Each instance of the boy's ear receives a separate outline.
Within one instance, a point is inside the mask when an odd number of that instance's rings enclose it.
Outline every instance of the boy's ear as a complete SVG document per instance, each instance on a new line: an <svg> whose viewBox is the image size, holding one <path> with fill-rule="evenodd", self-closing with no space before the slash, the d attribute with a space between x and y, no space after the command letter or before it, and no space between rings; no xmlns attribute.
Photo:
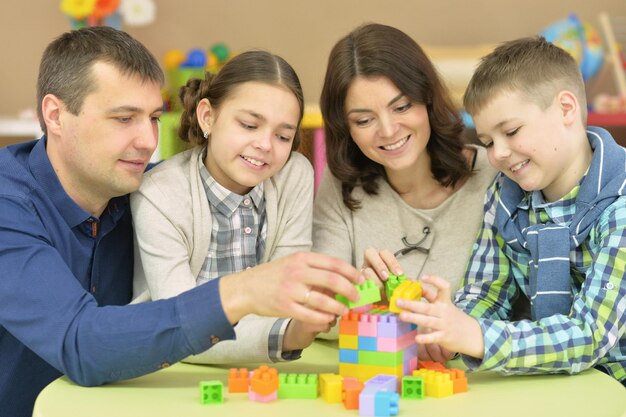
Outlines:
<svg viewBox="0 0 626 417"><path fill-rule="evenodd" d="M52 94L46 94L42 100L42 114L47 130L48 134L59 136L61 135L61 115L65 108L63 102L59 98Z"/></svg>
<svg viewBox="0 0 626 417"><path fill-rule="evenodd" d="M557 96L557 100L563 118L563 122L567 125L570 125L579 119L579 104L575 94L572 91L564 90L559 92Z"/></svg>
<svg viewBox="0 0 626 417"><path fill-rule="evenodd" d="M199 125L203 132L211 133L215 112L208 99L204 98L198 104L196 108L196 114L199 124Z"/></svg>

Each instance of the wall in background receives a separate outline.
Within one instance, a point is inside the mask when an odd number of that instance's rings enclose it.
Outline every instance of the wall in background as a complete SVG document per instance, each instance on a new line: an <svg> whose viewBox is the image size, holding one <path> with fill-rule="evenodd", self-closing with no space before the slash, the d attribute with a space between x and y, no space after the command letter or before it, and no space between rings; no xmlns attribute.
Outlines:
<svg viewBox="0 0 626 417"><path fill-rule="evenodd" d="M626 0L558 0L554 1L536 0L515 1L475 0L315 0L307 2L302 0L155 0L157 7L157 21L148 27L124 29L144 43L160 60L169 48L188 50L195 47L207 48L217 42L224 42L236 51L254 47L267 49L282 56L292 64L301 78L307 102L316 103L319 96L328 53L335 42L356 26L365 22L378 22L393 25L405 31L424 46L468 46L496 43L513 38L535 34L554 21L562 19L570 12L576 12L581 19L598 26L598 12L605 11L618 15L626 15ZM59 0L34 0L36 1L5 2L0 13L0 95L0 115L14 116L21 110L35 107L35 86L39 60L45 46L54 38L71 27L58 8Z"/></svg>

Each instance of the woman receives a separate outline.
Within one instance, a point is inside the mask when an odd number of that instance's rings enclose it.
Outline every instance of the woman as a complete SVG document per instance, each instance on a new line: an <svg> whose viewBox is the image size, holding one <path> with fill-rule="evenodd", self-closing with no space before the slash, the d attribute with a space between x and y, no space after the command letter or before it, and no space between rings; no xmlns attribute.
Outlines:
<svg viewBox="0 0 626 417"><path fill-rule="evenodd" d="M496 172L488 163L484 149L464 144L462 138L463 126L432 63L416 42L400 30L380 24L367 24L356 29L338 42L331 51L320 102L325 128L328 169L321 184L315 201L313 235L314 250L336 256L363 268L366 277L382 283L391 273L417 279L423 274L436 274L450 280L453 293L458 288L483 215L483 197Z"/></svg>

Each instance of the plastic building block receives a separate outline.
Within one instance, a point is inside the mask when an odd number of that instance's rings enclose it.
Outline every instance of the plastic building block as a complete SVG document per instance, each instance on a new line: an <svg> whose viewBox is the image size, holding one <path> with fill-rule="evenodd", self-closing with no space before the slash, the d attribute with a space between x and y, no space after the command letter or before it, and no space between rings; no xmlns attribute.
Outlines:
<svg viewBox="0 0 626 417"><path fill-rule="evenodd" d="M397 393L388 391L379 391L375 393L374 405L374 416L378 416L385 417L394 416L398 415L399 409L399 396Z"/></svg>
<svg viewBox="0 0 626 417"><path fill-rule="evenodd" d="M358 328L358 336L377 337L378 322L379 316L374 314L362 314L359 321Z"/></svg>
<svg viewBox="0 0 626 417"><path fill-rule="evenodd" d="M468 388L468 383L467 378L464 371L456 368L452 368L444 371L449 374L453 384L453 393L455 394L465 392L467 392Z"/></svg>
<svg viewBox="0 0 626 417"><path fill-rule="evenodd" d="M339 322L339 335L353 335L358 336L358 325L360 318L361 313L351 311L346 315L342 316Z"/></svg>
<svg viewBox="0 0 626 417"><path fill-rule="evenodd" d="M418 361L418 369L426 369L439 370L443 370L447 369L444 365L439 362L433 361Z"/></svg>
<svg viewBox="0 0 626 417"><path fill-rule="evenodd" d="M249 392L249 400L259 402L271 402L277 400L277 391L275 391L267 395L263 395L252 391L251 389Z"/></svg>
<svg viewBox="0 0 626 417"><path fill-rule="evenodd" d="M228 393L247 393L250 383L249 377L249 373L248 369L244 368L239 369L235 368L230 368L229 372L228 383Z"/></svg>
<svg viewBox="0 0 626 417"><path fill-rule="evenodd" d="M379 390L384 390L393 392L397 392L398 382L398 376L380 374L372 378L365 382L365 387L374 387Z"/></svg>
<svg viewBox="0 0 626 417"><path fill-rule="evenodd" d="M342 399L345 409L359 409L359 398L364 386L358 379L354 378L344 378L342 386Z"/></svg>
<svg viewBox="0 0 626 417"><path fill-rule="evenodd" d="M266 365L263 365L254 370L251 380L250 387L250 391L265 396L269 395L274 392L278 391L278 387L279 383L278 378L278 373L276 368L271 368Z"/></svg>
<svg viewBox="0 0 626 417"><path fill-rule="evenodd" d="M318 374L298 374L292 373L288 374L282 373L279 376L278 399L288 398L295 399L314 399L318 397Z"/></svg>
<svg viewBox="0 0 626 417"><path fill-rule="evenodd" d="M402 380L402 399L424 399L424 378L416 376L405 376Z"/></svg>
<svg viewBox="0 0 626 417"><path fill-rule="evenodd" d="M323 373L319 375L319 389L321 397L328 403L338 403L342 402L342 396L343 378L341 375L328 373Z"/></svg>
<svg viewBox="0 0 626 417"><path fill-rule="evenodd" d="M385 292L387 300L391 300L390 299L394 291L401 283L407 279L404 274L397 276L390 272L388 278L385 282Z"/></svg>
<svg viewBox="0 0 626 417"><path fill-rule="evenodd" d="M379 366L395 367L403 364L403 351L395 352L387 352L367 351L359 350L358 353L358 359L357 363L366 365Z"/></svg>
<svg viewBox="0 0 626 417"><path fill-rule="evenodd" d="M359 396L359 402L358 407L360 416L375 416L375 399L376 395L379 390L376 386L365 386L361 392Z"/></svg>
<svg viewBox="0 0 626 417"><path fill-rule="evenodd" d="M223 398L223 383L220 381L201 381L200 384L201 404L205 405L210 404L222 403L224 399Z"/></svg>
<svg viewBox="0 0 626 417"><path fill-rule="evenodd" d="M336 299L347 306L349 308L353 308L369 304L375 303L381 300L381 296L380 291L376 285L373 280L365 280L365 282L361 284L356 284L355 286L360 296L359 301L353 302L349 300L341 295L336 295Z"/></svg>
<svg viewBox="0 0 626 417"><path fill-rule="evenodd" d="M339 335L338 347L341 349L358 349L358 335L340 334Z"/></svg>
<svg viewBox="0 0 626 417"><path fill-rule="evenodd" d="M412 324L401 321L396 313L389 313L384 315L379 316L378 323L378 337L392 338L396 338L401 336L405 334L416 330L416 326Z"/></svg>
<svg viewBox="0 0 626 417"><path fill-rule="evenodd" d="M394 291L390 299L389 310L392 312L398 313L403 311L396 306L396 300L401 298L411 300L419 300L422 294L421 283L408 280L401 282Z"/></svg>
<svg viewBox="0 0 626 417"><path fill-rule="evenodd" d="M398 337L377 337L377 351L382 352L396 352L401 351L407 348L412 345L416 345L415 338L417 334L416 329L410 332L405 334Z"/></svg>
<svg viewBox="0 0 626 417"><path fill-rule="evenodd" d="M361 352L357 350L345 349L339 349L339 359L340 363L350 363L355 364L359 363L359 355ZM371 352L374 353L376 352Z"/></svg>

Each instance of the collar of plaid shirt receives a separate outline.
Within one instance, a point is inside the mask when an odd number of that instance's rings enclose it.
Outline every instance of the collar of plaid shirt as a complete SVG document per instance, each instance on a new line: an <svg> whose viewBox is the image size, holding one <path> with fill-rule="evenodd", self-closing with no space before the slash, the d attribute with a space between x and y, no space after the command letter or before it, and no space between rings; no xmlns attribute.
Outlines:
<svg viewBox="0 0 626 417"><path fill-rule="evenodd" d="M504 177L495 220L499 232L507 243L516 251L529 253L529 282L532 319L537 320L557 314L568 315L571 309L572 297L571 280L569 268L569 253L584 241L602 212L620 196L624 195L626 183L626 150L617 144L605 129L590 126L586 132L594 153L589 170L582 182L576 200L576 212L569 226L555 224L551 222L529 226L529 211L518 207L525 193L514 181Z"/></svg>

